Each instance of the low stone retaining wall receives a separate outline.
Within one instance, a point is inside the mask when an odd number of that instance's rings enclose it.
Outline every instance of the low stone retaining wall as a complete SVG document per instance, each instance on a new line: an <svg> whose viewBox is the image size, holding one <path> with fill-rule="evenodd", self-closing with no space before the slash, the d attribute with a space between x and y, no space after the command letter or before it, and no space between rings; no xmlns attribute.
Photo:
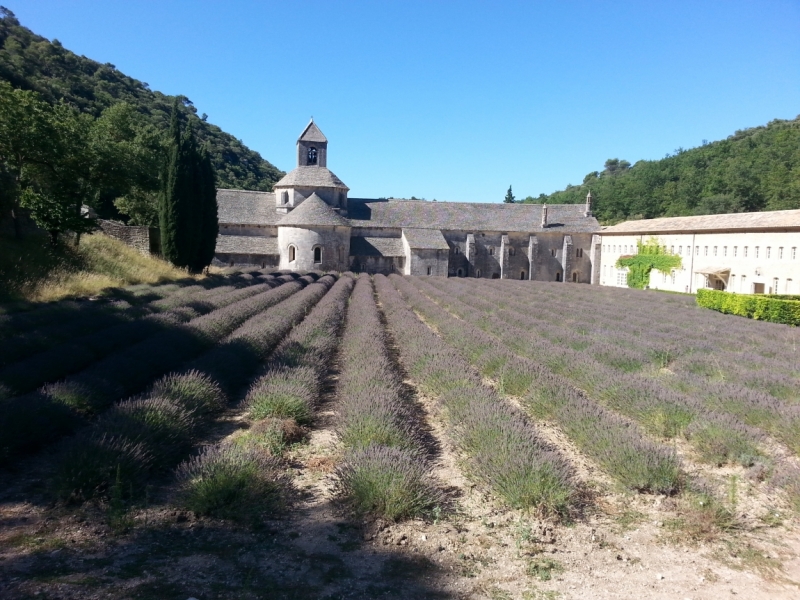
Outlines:
<svg viewBox="0 0 800 600"><path fill-rule="evenodd" d="M98 224L103 233L120 241L146 255L151 254L160 254L160 233L158 228L143 226L128 226L118 222L99 219Z"/></svg>

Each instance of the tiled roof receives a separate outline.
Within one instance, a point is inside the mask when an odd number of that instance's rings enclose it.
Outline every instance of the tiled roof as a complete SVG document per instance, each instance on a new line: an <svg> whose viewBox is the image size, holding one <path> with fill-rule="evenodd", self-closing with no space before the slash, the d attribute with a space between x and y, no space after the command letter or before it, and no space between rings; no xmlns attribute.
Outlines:
<svg viewBox="0 0 800 600"><path fill-rule="evenodd" d="M349 226L349 221L337 213L315 193L314 193L302 202L299 206L295 208L280 220L279 226Z"/></svg>
<svg viewBox="0 0 800 600"><path fill-rule="evenodd" d="M642 220L628 221L603 229L602 234L661 233L683 231L742 230L800 228L800 210L785 210L779 211L709 215L682 217L670 217Z"/></svg>
<svg viewBox="0 0 800 600"><path fill-rule="evenodd" d="M223 189L219 189L217 193L218 215L219 222L223 224L256 225L275 225L282 215L276 212L274 193Z"/></svg>
<svg viewBox="0 0 800 600"><path fill-rule="evenodd" d="M235 254L246 254L275 255L279 254L277 238L273 237L260 236L219 235L217 238L216 249L216 253Z"/></svg>
<svg viewBox="0 0 800 600"><path fill-rule="evenodd" d="M401 239L399 238L367 237L356 236L351 238L350 243L350 256L374 256L395 257L404 256L404 252Z"/></svg>
<svg viewBox="0 0 800 600"><path fill-rule="evenodd" d="M426 249L449 250L449 246L440 230L434 229L403 228L402 233L408 243L410 248L415 249Z"/></svg>
<svg viewBox="0 0 800 600"><path fill-rule="evenodd" d="M374 227L417 228L464 231L536 232L549 231L562 231L575 233L600 231L600 227L595 217L584 217L585 205L548 205L548 227L542 229L541 222L542 205L533 204L435 202L391 199L387 200L359 199L348 199L350 221L353 227Z"/></svg>
<svg viewBox="0 0 800 600"><path fill-rule="evenodd" d="M312 119L301 134L298 141L302 141L322 143L327 142L327 139Z"/></svg>
<svg viewBox="0 0 800 600"><path fill-rule="evenodd" d="M349 189L335 174L325 167L319 166L299 166L288 173L273 186L274 188L287 187L321 187Z"/></svg>

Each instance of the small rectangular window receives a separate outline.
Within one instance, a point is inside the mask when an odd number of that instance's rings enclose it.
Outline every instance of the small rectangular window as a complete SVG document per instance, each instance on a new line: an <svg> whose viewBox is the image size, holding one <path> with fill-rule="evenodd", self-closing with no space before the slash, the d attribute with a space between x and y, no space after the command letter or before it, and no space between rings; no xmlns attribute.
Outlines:
<svg viewBox="0 0 800 600"><path fill-rule="evenodd" d="M698 246L696 246L695 251L695 255L698 256L699 256L700 251L700 247Z"/></svg>
<svg viewBox="0 0 800 600"><path fill-rule="evenodd" d="M766 247L766 251L765 258L768 259L771 257L771 247L767 246L769 247Z"/></svg>
<svg viewBox="0 0 800 600"><path fill-rule="evenodd" d="M736 275L732 274L731 273L730 278L729 289L735 289L735 281Z"/></svg>
<svg viewBox="0 0 800 600"><path fill-rule="evenodd" d="M713 249L713 256L717 257L717 246L714 246Z"/></svg>
<svg viewBox="0 0 800 600"><path fill-rule="evenodd" d="M705 246L704 249L704 256L708 256L708 246Z"/></svg>
<svg viewBox="0 0 800 600"><path fill-rule="evenodd" d="M759 246L756 246L754 252L754 256L755 258L759 258Z"/></svg>
<svg viewBox="0 0 800 600"><path fill-rule="evenodd" d="M678 254L681 255L682 253L682 246L679 246L678 249Z"/></svg>
<svg viewBox="0 0 800 600"><path fill-rule="evenodd" d="M773 282L772 293L778 293L778 289L779 279L777 278L773 278Z"/></svg>
<svg viewBox="0 0 800 600"><path fill-rule="evenodd" d="M796 259L796 247L792 247L791 252L791 259Z"/></svg>
<svg viewBox="0 0 800 600"><path fill-rule="evenodd" d="M737 257L738 249L737 245L736 247L735 245L733 248L733 257Z"/></svg>
<svg viewBox="0 0 800 600"><path fill-rule="evenodd" d="M748 246L744 246L743 249L743 257L746 258L748 257Z"/></svg>
<svg viewBox="0 0 800 600"><path fill-rule="evenodd" d="M674 245L672 246L670 246L670 254L674 254Z"/></svg>
<svg viewBox="0 0 800 600"><path fill-rule="evenodd" d="M779 254L778 258L781 259L783 259L783 247L779 247Z"/></svg>
<svg viewBox="0 0 800 600"><path fill-rule="evenodd" d="M727 246L723 246L723 256L726 257L727 255Z"/></svg>
<svg viewBox="0 0 800 600"><path fill-rule="evenodd" d="M429 265L427 268L427 275L431 275L432 271L432 269Z"/></svg>

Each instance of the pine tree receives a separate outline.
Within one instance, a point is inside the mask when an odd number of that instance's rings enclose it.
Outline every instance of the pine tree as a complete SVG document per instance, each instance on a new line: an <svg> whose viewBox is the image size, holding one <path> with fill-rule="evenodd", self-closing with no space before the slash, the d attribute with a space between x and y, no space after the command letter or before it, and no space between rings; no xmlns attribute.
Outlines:
<svg viewBox="0 0 800 600"><path fill-rule="evenodd" d="M504 199L504 203L513 203L515 202L515 198L512 192L512 186L510 185L508 189L507 193Z"/></svg>

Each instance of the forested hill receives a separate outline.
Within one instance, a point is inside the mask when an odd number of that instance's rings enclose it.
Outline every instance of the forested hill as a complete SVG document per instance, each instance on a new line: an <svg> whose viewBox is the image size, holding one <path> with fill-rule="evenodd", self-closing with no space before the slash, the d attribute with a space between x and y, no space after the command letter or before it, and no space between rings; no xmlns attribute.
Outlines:
<svg viewBox="0 0 800 600"><path fill-rule="evenodd" d="M174 97L150 90L148 84L126 76L110 63L102 64L67 50L55 39L51 42L21 25L10 11L0 6L0 79L8 81L14 87L38 92L46 101L55 102L63 99L83 111L98 117L104 109L118 102L126 102L143 114L161 131L167 131ZM200 141L209 143L213 163L216 170L218 187L268 191L283 173L237 139L206 120L204 115L198 116L197 111L187 97L179 97L187 117Z"/></svg>
<svg viewBox="0 0 800 600"><path fill-rule="evenodd" d="M564 190L536 198L526 197L525 202L582 203L590 189L594 200L594 213L605 224L629 219L789 209L800 209L800 116L792 120L775 120L764 126L738 131L727 139L710 143L688 150L680 149L660 160L639 161L633 165L623 160L609 158L603 171L588 173L581 185L570 185Z"/></svg>

